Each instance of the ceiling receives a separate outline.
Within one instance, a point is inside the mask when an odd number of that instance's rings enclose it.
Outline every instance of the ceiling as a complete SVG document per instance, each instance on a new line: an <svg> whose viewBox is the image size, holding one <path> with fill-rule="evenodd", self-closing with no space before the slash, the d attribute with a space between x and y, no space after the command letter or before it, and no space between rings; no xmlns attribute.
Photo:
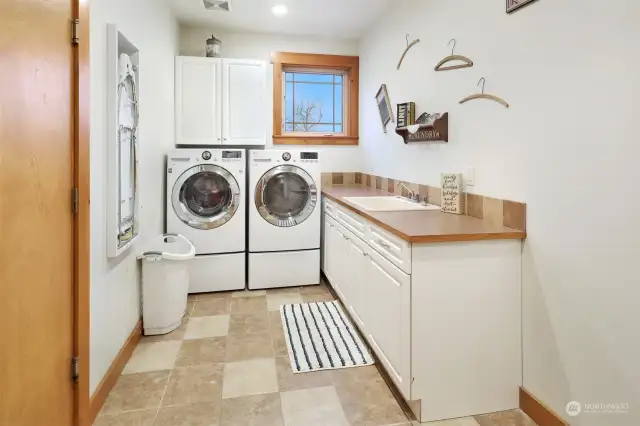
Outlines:
<svg viewBox="0 0 640 426"><path fill-rule="evenodd" d="M392 4L394 0L231 0L231 12L213 11L204 10L203 0L167 0L180 22L192 26L208 26L235 31L267 33L328 36L343 38L358 38L369 28L388 5ZM290 12L286 16L278 17L272 14L271 9L276 4L285 4Z"/></svg>

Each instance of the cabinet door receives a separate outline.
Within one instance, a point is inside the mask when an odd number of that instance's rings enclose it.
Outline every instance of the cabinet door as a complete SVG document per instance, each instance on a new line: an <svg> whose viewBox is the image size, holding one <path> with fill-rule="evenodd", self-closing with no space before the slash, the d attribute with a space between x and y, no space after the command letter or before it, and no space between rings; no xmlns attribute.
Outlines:
<svg viewBox="0 0 640 426"><path fill-rule="evenodd" d="M266 119L269 114L266 105L266 65L264 61L229 59L223 59L223 100L222 109L223 131L223 143L237 145L265 145L267 132Z"/></svg>
<svg viewBox="0 0 640 426"><path fill-rule="evenodd" d="M348 243L344 228L340 225L336 223L332 229L334 230L332 238L333 238L332 246L334 255L331 260L333 261L330 268L333 268L334 288L341 300L346 300L346 288L348 285L348 273L349 269L348 258Z"/></svg>
<svg viewBox="0 0 640 426"><path fill-rule="evenodd" d="M367 301L369 308L364 317L368 338L391 377L408 401L410 398L410 309L410 277L379 254L374 250L370 250L368 254L366 289Z"/></svg>
<svg viewBox="0 0 640 426"><path fill-rule="evenodd" d="M221 143L222 134L221 129L221 98L220 81L221 60L213 58L185 57L177 57L175 67L175 87L176 145L211 145Z"/></svg>
<svg viewBox="0 0 640 426"><path fill-rule="evenodd" d="M368 258L367 247L361 240L348 232L349 237L348 244L348 280L349 284L346 289L345 299L346 298L345 304L360 328L365 331L366 327L364 320L365 315L364 310L366 309L368 297L366 291L366 284L367 278L366 274Z"/></svg>
<svg viewBox="0 0 640 426"><path fill-rule="evenodd" d="M330 283L333 283L333 280L331 266L331 256L334 254L331 252L332 246L332 233L333 223L331 223L331 219L325 214L324 218L323 231L323 270L326 276Z"/></svg>

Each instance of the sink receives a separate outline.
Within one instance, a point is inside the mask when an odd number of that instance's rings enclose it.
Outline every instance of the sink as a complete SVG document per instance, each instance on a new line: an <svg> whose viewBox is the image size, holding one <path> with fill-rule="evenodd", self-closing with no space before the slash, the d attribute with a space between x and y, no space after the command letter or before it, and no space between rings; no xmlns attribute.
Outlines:
<svg viewBox="0 0 640 426"><path fill-rule="evenodd" d="M395 196L375 196L373 197L345 197L344 200L357 206L369 211L417 211L440 210L441 206L429 205L425 205L413 202L403 197Z"/></svg>

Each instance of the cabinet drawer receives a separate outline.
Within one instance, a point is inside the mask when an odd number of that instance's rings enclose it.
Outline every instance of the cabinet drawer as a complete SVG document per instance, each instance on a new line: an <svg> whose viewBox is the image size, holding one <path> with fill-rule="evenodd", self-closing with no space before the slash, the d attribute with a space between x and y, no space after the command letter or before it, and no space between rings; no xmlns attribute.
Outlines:
<svg viewBox="0 0 640 426"><path fill-rule="evenodd" d="M323 208L325 213L333 218L336 218L336 214L337 206L334 202L328 199L323 197Z"/></svg>
<svg viewBox="0 0 640 426"><path fill-rule="evenodd" d="M348 229L361 239L365 240L366 230L366 223L365 219L355 213L341 207L338 207L336 211L336 218L344 227Z"/></svg>
<svg viewBox="0 0 640 426"><path fill-rule="evenodd" d="M411 244L373 224L368 224L365 241L385 258L406 273L411 275Z"/></svg>

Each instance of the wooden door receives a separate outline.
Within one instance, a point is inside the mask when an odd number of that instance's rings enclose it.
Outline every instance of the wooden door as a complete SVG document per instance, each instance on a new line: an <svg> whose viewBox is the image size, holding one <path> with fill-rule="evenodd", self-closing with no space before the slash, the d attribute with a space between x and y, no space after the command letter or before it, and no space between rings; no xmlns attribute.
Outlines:
<svg viewBox="0 0 640 426"><path fill-rule="evenodd" d="M345 296L347 298L346 303L349 310L359 327L365 328L363 312L367 305L366 280L366 265L368 255L366 244L352 233L348 231L349 239L349 251L348 255L349 273L349 280L350 284L348 292Z"/></svg>
<svg viewBox="0 0 640 426"><path fill-rule="evenodd" d="M265 145L266 141L266 73L266 62L257 60L223 59L222 100L223 143L234 145Z"/></svg>
<svg viewBox="0 0 640 426"><path fill-rule="evenodd" d="M73 71L74 51L71 41L70 23L74 13L72 0L27 1L21 0L3 0L0 4L0 65L2 76L0 83L0 334L2 345L0 352L0 425L21 426L49 425L66 426L74 424L74 386L71 367L74 350L74 220L72 209L72 189L74 185L74 133L75 83Z"/></svg>
<svg viewBox="0 0 640 426"><path fill-rule="evenodd" d="M175 66L176 136L176 143L180 145L210 145L222 143L221 118L221 102L222 96L220 92L221 78L221 60L210 58L188 57L177 57Z"/></svg>

